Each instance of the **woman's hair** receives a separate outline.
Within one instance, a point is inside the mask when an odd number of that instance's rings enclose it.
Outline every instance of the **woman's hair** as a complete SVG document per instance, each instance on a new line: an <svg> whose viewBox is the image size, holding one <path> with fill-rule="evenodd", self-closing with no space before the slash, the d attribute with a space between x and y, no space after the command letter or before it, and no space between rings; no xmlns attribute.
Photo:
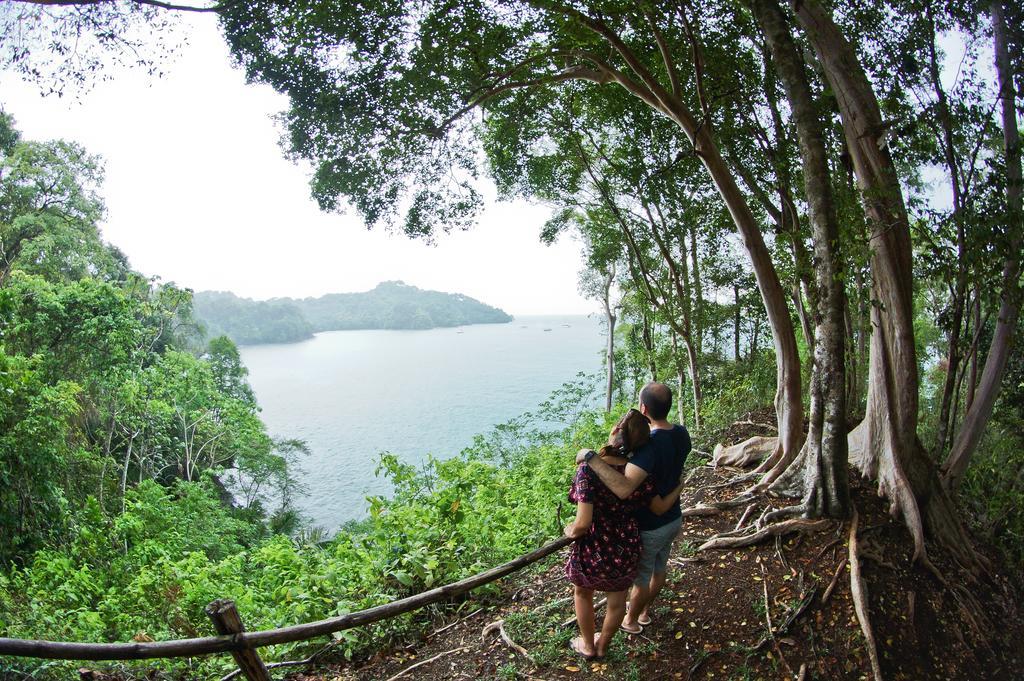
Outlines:
<svg viewBox="0 0 1024 681"><path fill-rule="evenodd" d="M617 423L609 442L600 452L600 456L620 456L630 452L634 452L648 442L650 438L650 426L648 421L637 409L630 409Z"/></svg>

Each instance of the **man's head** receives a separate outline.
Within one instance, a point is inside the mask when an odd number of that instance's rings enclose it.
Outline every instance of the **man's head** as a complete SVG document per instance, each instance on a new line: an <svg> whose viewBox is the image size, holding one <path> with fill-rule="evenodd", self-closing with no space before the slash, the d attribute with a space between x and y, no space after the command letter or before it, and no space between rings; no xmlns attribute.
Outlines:
<svg viewBox="0 0 1024 681"><path fill-rule="evenodd" d="M652 382L644 386L640 393L639 400L642 413L653 421L665 421L670 411L672 404L672 393L668 386L662 383Z"/></svg>

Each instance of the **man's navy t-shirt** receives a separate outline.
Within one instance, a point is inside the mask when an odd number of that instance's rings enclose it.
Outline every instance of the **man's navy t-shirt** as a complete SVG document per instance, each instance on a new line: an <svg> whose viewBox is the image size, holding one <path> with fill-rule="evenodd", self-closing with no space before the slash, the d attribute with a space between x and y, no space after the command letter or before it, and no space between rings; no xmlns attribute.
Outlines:
<svg viewBox="0 0 1024 681"><path fill-rule="evenodd" d="M659 429L652 431L649 443L637 451L632 457L629 462L645 470L654 481L656 493L660 496L665 496L677 486L681 475L686 458L691 449L691 440L686 428L680 425L676 425L670 430ZM656 529L673 521L682 515L678 501L659 517L646 508L642 508L637 511L636 517L640 531Z"/></svg>

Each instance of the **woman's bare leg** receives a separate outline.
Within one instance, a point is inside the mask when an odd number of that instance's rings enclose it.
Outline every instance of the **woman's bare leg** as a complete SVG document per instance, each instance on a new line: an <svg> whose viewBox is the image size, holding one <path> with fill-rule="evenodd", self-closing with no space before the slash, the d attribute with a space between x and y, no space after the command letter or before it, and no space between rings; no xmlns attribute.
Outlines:
<svg viewBox="0 0 1024 681"><path fill-rule="evenodd" d="M577 621L581 633L579 651L589 656L595 654L594 636L595 630L595 619L593 597L594 591L574 585L574 602Z"/></svg>
<svg viewBox="0 0 1024 681"><path fill-rule="evenodd" d="M597 656L604 656L624 618L627 590L607 593L606 613L600 636L596 644Z"/></svg>

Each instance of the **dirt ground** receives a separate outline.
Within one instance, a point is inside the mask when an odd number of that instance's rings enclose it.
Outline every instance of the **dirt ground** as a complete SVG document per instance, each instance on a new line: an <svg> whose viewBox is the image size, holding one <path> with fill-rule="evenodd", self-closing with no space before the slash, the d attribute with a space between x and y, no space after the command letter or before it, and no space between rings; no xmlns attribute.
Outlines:
<svg viewBox="0 0 1024 681"><path fill-rule="evenodd" d="M717 532L734 529L747 507L739 506L715 515L686 517L674 549L669 580L654 609L653 622L639 635L618 634L605 661L590 664L573 655L567 644L575 634L570 586L563 575L564 550L532 569L504 579L499 596L473 597L453 606L417 639L368 659L332 663L321 660L317 669L289 674L291 681L441 679L796 679L804 669L805 679L871 679L867 646L851 598L848 547L850 523L829 522L823 531L786 536L741 549L697 551L698 545ZM1007 577L996 555L979 546L993 563L992 576L970 582L933 546L933 561L962 592L957 593L911 562L911 541L903 526L889 517L872 484L851 477L851 487L859 518L858 542L862 574L867 584L870 618L885 680L954 679L1024 679L1024 624L1021 620L1021 584ZM737 473L701 466L695 469L683 497L683 507L733 498L743 486L725 486ZM747 518L757 518L767 504L776 508L788 502L775 499L756 502ZM739 428L722 439L731 441L766 432ZM770 414L755 414L751 421L771 423ZM827 602L823 599L832 581L836 582Z"/></svg>

